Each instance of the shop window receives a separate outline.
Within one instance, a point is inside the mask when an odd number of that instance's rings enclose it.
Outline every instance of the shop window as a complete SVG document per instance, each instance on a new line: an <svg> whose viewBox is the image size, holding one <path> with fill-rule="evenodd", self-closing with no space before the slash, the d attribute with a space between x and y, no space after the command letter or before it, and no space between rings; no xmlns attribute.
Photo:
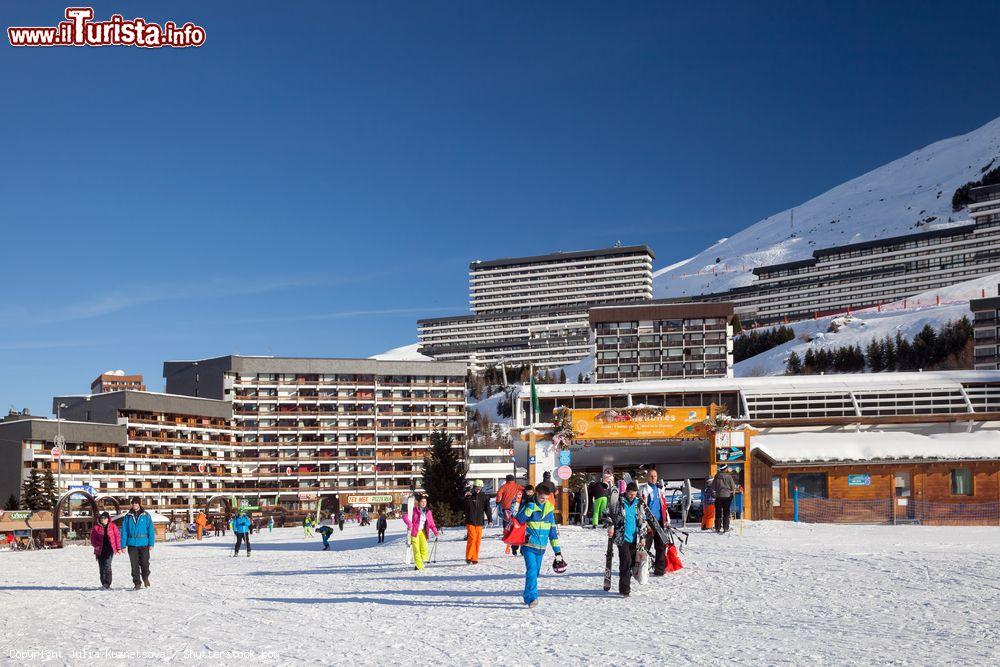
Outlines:
<svg viewBox="0 0 1000 667"><path fill-rule="evenodd" d="M973 487L971 469L967 468L959 468L951 470L951 489L952 495L964 495L969 496L973 495Z"/></svg>
<svg viewBox="0 0 1000 667"><path fill-rule="evenodd" d="M791 492L797 487L800 493L804 493L812 496L825 498L828 497L827 488L827 473L796 473L788 475L788 487Z"/></svg>
<svg viewBox="0 0 1000 667"><path fill-rule="evenodd" d="M772 476L772 505L775 507L779 507L781 503L781 479L777 476Z"/></svg>

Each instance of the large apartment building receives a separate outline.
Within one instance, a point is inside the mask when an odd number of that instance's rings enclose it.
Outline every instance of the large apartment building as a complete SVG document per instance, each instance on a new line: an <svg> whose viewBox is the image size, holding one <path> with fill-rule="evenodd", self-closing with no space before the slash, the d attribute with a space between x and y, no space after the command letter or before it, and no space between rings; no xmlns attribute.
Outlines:
<svg viewBox="0 0 1000 667"><path fill-rule="evenodd" d="M533 364L538 368L557 367L577 361L590 353L588 309L593 305L651 300L653 251L648 246L642 245L473 262L469 267L471 315L425 319L417 321L421 353L439 360L461 361L477 371L489 366Z"/></svg>
<svg viewBox="0 0 1000 667"><path fill-rule="evenodd" d="M32 469L59 475L59 488L92 488L97 494L114 496L121 502L138 495L146 506L164 512L190 511L204 506L214 496L257 496L249 471L254 464L241 458L231 415L231 406L228 402L135 391L116 391L89 395L55 396L53 406L61 419L19 419L0 423L0 468L4 471L2 493L15 495Z"/></svg>
<svg viewBox="0 0 1000 667"><path fill-rule="evenodd" d="M930 231L817 250L808 259L754 268L756 281L751 285L724 292L696 297L708 301L732 301L744 320L766 324L873 306L906 298L922 292L951 285L1000 271L1000 184L971 189L970 195L973 201L969 207L970 222Z"/></svg>
<svg viewBox="0 0 1000 667"><path fill-rule="evenodd" d="M970 308L973 314L974 338L974 356L973 361L975 370L998 370L1000 362L1000 296L970 300Z"/></svg>
<svg viewBox="0 0 1000 667"><path fill-rule="evenodd" d="M465 400L466 365L460 363L358 359L322 359L230 356L190 361L170 361L163 363L167 392L231 401L234 425L244 458L257 464L262 496L270 503L293 508L314 508L317 501L336 498L343 504L401 503L414 487L419 487L423 459L429 448L432 432L443 431L454 437L456 447L462 447L466 423Z"/></svg>
<svg viewBox="0 0 1000 667"><path fill-rule="evenodd" d="M147 389L141 374L126 375L122 370L104 372L91 382L91 394L102 393L123 390L146 391Z"/></svg>
<svg viewBox="0 0 1000 667"><path fill-rule="evenodd" d="M731 320L734 306L727 303L692 303L676 304L651 302L647 304L624 305L592 308L589 317L596 345L594 378L597 383L715 377L732 377L733 356Z"/></svg>

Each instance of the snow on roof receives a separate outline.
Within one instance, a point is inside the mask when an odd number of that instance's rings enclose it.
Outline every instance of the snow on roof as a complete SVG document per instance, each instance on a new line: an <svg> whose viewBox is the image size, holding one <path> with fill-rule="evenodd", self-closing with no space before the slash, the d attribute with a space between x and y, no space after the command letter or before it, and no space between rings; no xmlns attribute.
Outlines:
<svg viewBox="0 0 1000 667"><path fill-rule="evenodd" d="M984 430L970 433L949 433L926 435L904 432L811 433L762 435L752 437L751 448L760 450L778 463L933 459L937 460L1000 459L1000 431Z"/></svg>
<svg viewBox="0 0 1000 667"><path fill-rule="evenodd" d="M385 352L368 357L369 359L378 360L413 361L433 361L434 358L421 354L418 350L422 343L415 343L391 349Z"/></svg>
<svg viewBox="0 0 1000 667"><path fill-rule="evenodd" d="M1000 382L1000 371L927 371L872 374L837 374L825 375L664 380L598 384L587 384L535 385L539 397L588 396L658 393L681 393L697 391L741 391L748 395L769 393L851 391L876 391L899 388L948 388L959 389L962 382Z"/></svg>

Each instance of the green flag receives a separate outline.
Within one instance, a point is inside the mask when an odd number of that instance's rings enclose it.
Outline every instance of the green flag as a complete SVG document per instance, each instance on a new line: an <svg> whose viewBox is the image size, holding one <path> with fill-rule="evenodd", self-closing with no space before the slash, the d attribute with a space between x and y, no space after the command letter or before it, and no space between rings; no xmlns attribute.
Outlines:
<svg viewBox="0 0 1000 667"><path fill-rule="evenodd" d="M530 394L532 410L532 419L537 421L540 417L540 412L539 401L535 383L534 375L532 375L530 382Z"/></svg>

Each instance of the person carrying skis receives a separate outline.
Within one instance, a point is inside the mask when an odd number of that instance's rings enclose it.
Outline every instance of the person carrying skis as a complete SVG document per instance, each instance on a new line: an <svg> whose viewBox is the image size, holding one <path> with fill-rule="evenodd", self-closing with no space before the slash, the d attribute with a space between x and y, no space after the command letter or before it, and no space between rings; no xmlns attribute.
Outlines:
<svg viewBox="0 0 1000 667"><path fill-rule="evenodd" d="M479 551L481 543L484 524L493 525L488 496L482 492L484 484L482 480L476 479L471 490L464 498L465 526L467 530L466 561L467 566L478 564Z"/></svg>
<svg viewBox="0 0 1000 667"><path fill-rule="evenodd" d="M99 567L100 581L104 589L110 589L112 582L112 562L114 554L122 552L120 537L120 532L117 526L110 519L110 515L105 511L99 515L98 523L94 525L90 538Z"/></svg>
<svg viewBox="0 0 1000 667"><path fill-rule="evenodd" d="M649 508L651 514L660 525L665 527L670 525L669 514L665 497L662 489L659 484L658 471L654 467L647 472L647 480L638 490L643 503ZM667 546L660 537L657 531L650 529L647 533L645 546L647 551L655 553L653 565L653 576L662 576L666 575L667 561L666 552Z"/></svg>
<svg viewBox="0 0 1000 667"><path fill-rule="evenodd" d="M329 550L329 540L333 530L330 526L326 525L322 525L315 531L321 535L323 543L323 551Z"/></svg>
<svg viewBox="0 0 1000 667"><path fill-rule="evenodd" d="M522 600L530 608L537 606L539 594L537 581L547 546L551 544L557 563L564 563L560 546L553 505L549 501L552 491L548 484L543 483L534 488L534 498L523 502L516 515L518 521L526 525L525 540L521 550L525 563L525 583Z"/></svg>
<svg viewBox="0 0 1000 667"><path fill-rule="evenodd" d="M714 478L713 487L715 494L715 529L717 533L724 533L730 531L730 513L732 498L738 486L729 471L728 465L722 465Z"/></svg>
<svg viewBox="0 0 1000 667"><path fill-rule="evenodd" d="M387 520L385 511L381 510L376 523L376 527L378 535L378 543L384 543L385 539L385 534L387 527Z"/></svg>
<svg viewBox="0 0 1000 667"><path fill-rule="evenodd" d="M496 497L496 503L498 510L498 521L501 525L505 525L509 523L512 516L512 506L518 496L522 491L522 487L517 483L513 474L508 474L504 484L497 490Z"/></svg>
<svg viewBox="0 0 1000 667"><path fill-rule="evenodd" d="M304 520L303 524L304 538L312 537L313 533L313 520L311 515L307 515Z"/></svg>
<svg viewBox="0 0 1000 667"><path fill-rule="evenodd" d="M429 551L428 546L428 535L433 532L436 541L439 533L434 521L432 513L428 506L428 500L426 495L421 496L417 495L418 501L411 516L404 518L411 540L412 552L416 570L422 570L428 558Z"/></svg>
<svg viewBox="0 0 1000 667"><path fill-rule="evenodd" d="M127 548L129 556L134 590L140 590L144 584L147 589L150 585L149 579L150 571L150 553L155 544L155 533L150 515L142 508L139 497L132 497L131 502L131 508L122 521L120 529L120 545Z"/></svg>
<svg viewBox="0 0 1000 667"><path fill-rule="evenodd" d="M250 520L243 510L238 510L238 514L233 520L233 530L236 538L235 549L233 554L233 558L239 555L240 547L242 543L246 543L246 554L249 558L251 549L249 536L250 526Z"/></svg>
<svg viewBox="0 0 1000 667"><path fill-rule="evenodd" d="M618 591L624 598L630 595L632 568L635 561L638 548L638 537L642 533L645 522L644 513L641 506L642 501L638 497L638 487L633 481L627 484L624 496L620 496L616 507L612 508L606 522L609 538L613 538L618 549L619 559L619 578Z"/></svg>

